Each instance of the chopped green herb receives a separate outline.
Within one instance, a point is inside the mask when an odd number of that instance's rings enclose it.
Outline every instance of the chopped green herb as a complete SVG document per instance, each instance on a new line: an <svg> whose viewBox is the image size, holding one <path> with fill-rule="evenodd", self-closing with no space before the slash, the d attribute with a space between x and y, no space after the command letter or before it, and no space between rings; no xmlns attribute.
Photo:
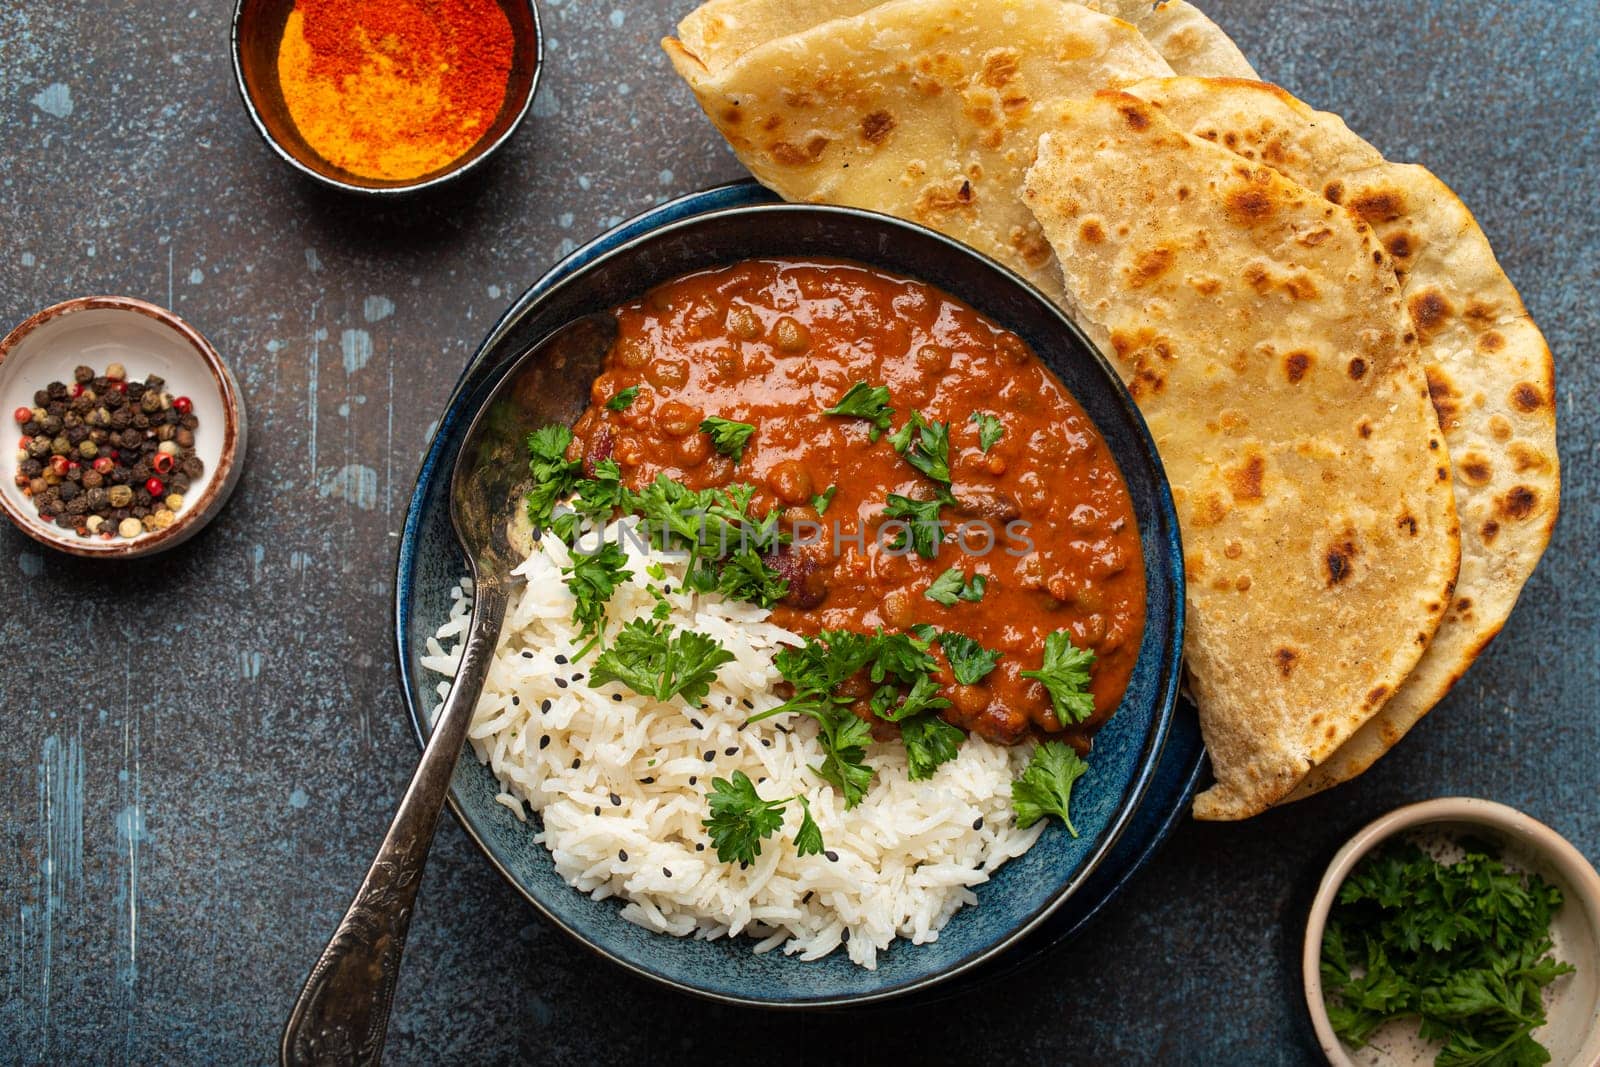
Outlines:
<svg viewBox="0 0 1600 1067"><path fill-rule="evenodd" d="M1006 428L1003 422L996 416L987 412L973 412L969 418L969 422L976 423L979 428L979 442L980 450L985 453L1005 435Z"/></svg>
<svg viewBox="0 0 1600 1067"><path fill-rule="evenodd" d="M756 429L753 425L710 415L700 423L700 430L711 437L713 447L720 453L733 459L735 465L740 462L746 444Z"/></svg>
<svg viewBox="0 0 1600 1067"><path fill-rule="evenodd" d="M965 737L962 730L946 722L936 714L922 714L901 723L901 739L906 749L908 761L907 777L912 781L929 779L940 764L958 756L958 747Z"/></svg>
<svg viewBox="0 0 1600 1067"><path fill-rule="evenodd" d="M720 666L732 661L735 657L712 638L694 631L679 630L659 620L635 618L623 626L611 646L599 653L588 684L593 689L615 680L639 693L663 701L679 695L688 704L697 704L705 698Z"/></svg>
<svg viewBox="0 0 1600 1067"><path fill-rule="evenodd" d="M817 718L821 728L819 734L825 756L821 765L811 768L813 772L840 790L847 809L855 807L863 799L875 773L865 762L866 749L871 740L870 726L863 720L852 714L848 708L834 705Z"/></svg>
<svg viewBox="0 0 1600 1067"><path fill-rule="evenodd" d="M576 599L572 619L580 628L580 635L597 641L603 633L606 605L618 584L631 578L633 573L626 569L627 557L621 546L608 540L594 553L574 553L571 567L563 568L569 590ZM588 652L586 646L579 656Z"/></svg>
<svg viewBox="0 0 1600 1067"><path fill-rule="evenodd" d="M895 408L889 406L890 392L886 386L870 386L864 381L853 384L835 406L826 410L825 414L866 419L873 424L869 432L870 441L876 442L881 434L890 428Z"/></svg>
<svg viewBox="0 0 1600 1067"><path fill-rule="evenodd" d="M713 778L708 799L709 817L701 821L709 833L720 862L752 863L761 853L763 839L770 837L782 826L786 806L789 801L798 799L802 807L802 820L795 837L797 853L801 856L822 853L824 846L821 833L811 814L808 801L802 794L775 800L764 800L759 794L755 785L743 771L734 770L731 779Z"/></svg>
<svg viewBox="0 0 1600 1067"><path fill-rule="evenodd" d="M620 412L630 407L637 397L640 391L640 386L634 385L621 390L607 401L606 406L609 410Z"/></svg>
<svg viewBox="0 0 1600 1067"><path fill-rule="evenodd" d="M913 685L920 679L937 670L937 659L930 653L930 639L911 633L885 633L880 629L874 637L869 676L874 683L880 683L889 678L895 679L906 685Z"/></svg>
<svg viewBox="0 0 1600 1067"><path fill-rule="evenodd" d="M1342 1040L1359 1049L1380 1026L1394 1018L1419 1018L1421 1038L1441 1044L1434 1062L1442 1067L1469 1065L1520 1067L1549 1063L1550 1055L1531 1035L1546 1020L1541 990L1574 967L1553 957L1550 922L1564 902L1560 890L1538 876L1509 870L1484 843L1467 840L1460 861L1442 865L1411 842L1394 844L1363 859L1341 886L1325 927L1320 968L1329 1018Z"/></svg>
<svg viewBox="0 0 1600 1067"><path fill-rule="evenodd" d="M551 523L556 503L571 493L582 472L581 461L567 461L565 453L572 440L571 430L564 425L553 424L530 433L525 441L530 455L530 466L533 482L527 496L527 510L529 518L535 529L543 529Z"/></svg>
<svg viewBox="0 0 1600 1067"><path fill-rule="evenodd" d="M987 579L981 574L975 575L969 582L960 567L952 567L937 578L924 593L926 598L948 607L954 606L958 601L976 602L981 601L985 593Z"/></svg>
<svg viewBox="0 0 1600 1067"><path fill-rule="evenodd" d="M802 856L820 854L824 851L825 844L820 828L814 820L806 797L797 794L795 799L798 799L802 807L802 820L794 838L797 855Z"/></svg>
<svg viewBox="0 0 1600 1067"><path fill-rule="evenodd" d="M985 649L974 639L964 634L952 632L944 632L939 635L938 641L948 660L957 683L964 685L976 685L993 670L1004 653L998 651Z"/></svg>
<svg viewBox="0 0 1600 1067"><path fill-rule="evenodd" d="M1092 651L1075 647L1068 632L1059 630L1047 635L1041 669L1020 671L1021 677L1037 679L1043 683L1050 694L1058 718L1064 723L1086 721L1094 712L1093 696L1089 693L1090 669L1096 658Z"/></svg>
<svg viewBox="0 0 1600 1067"><path fill-rule="evenodd" d="M886 721L898 723L926 712L941 710L950 706L950 701L937 695L938 685L932 675L920 675L909 691L903 694L899 686L892 684L881 685L870 701L874 714Z"/></svg>
<svg viewBox="0 0 1600 1067"><path fill-rule="evenodd" d="M926 421L920 412L913 411L905 424L890 437L891 445L909 464L929 478L948 485L951 479L948 463L949 441L949 423Z"/></svg>
<svg viewBox="0 0 1600 1067"><path fill-rule="evenodd" d="M716 591L729 597L757 604L764 608L770 608L789 593L789 584L776 569L766 564L763 559L754 549L746 548L735 553L724 564L717 579Z"/></svg>
<svg viewBox="0 0 1600 1067"><path fill-rule="evenodd" d="M940 510L943 504L939 499L923 501L890 492L887 497L886 516L906 522L910 529L901 531L889 548L898 551L903 550L909 537L911 547L920 556L931 559L938 557L938 544L943 540L943 525L940 519Z"/></svg>
<svg viewBox="0 0 1600 1067"><path fill-rule="evenodd" d="M1017 827L1025 828L1051 814L1058 816L1075 838L1077 834L1070 817L1070 797L1073 783L1089 769L1087 764L1070 746L1058 741L1047 741L1037 746L1024 773L1012 783L1012 795Z"/></svg>
<svg viewBox="0 0 1600 1067"><path fill-rule="evenodd" d="M837 491L837 485L830 485L824 492L813 497L812 503L819 516L824 515L832 502Z"/></svg>

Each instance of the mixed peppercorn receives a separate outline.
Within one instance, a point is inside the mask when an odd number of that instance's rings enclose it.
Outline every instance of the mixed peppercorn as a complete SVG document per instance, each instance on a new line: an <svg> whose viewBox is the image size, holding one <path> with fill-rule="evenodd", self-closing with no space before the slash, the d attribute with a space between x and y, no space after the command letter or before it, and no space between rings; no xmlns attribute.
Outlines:
<svg viewBox="0 0 1600 1067"><path fill-rule="evenodd" d="M21 427L16 484L33 502L43 520L86 537L129 538L171 526L191 485L205 470L194 448L199 422L189 398L166 393L164 380L152 374L142 382L129 381L124 366L114 362L99 377L87 366L76 367L72 383L54 382L34 394L32 407L17 407L12 416Z"/></svg>

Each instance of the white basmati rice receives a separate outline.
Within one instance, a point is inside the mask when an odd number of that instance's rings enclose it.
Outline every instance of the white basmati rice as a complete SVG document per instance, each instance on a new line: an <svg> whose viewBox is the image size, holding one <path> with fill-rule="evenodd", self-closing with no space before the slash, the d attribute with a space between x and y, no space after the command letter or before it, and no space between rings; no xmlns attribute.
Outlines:
<svg viewBox="0 0 1600 1067"><path fill-rule="evenodd" d="M624 917L658 933L705 938L748 934L759 952L779 947L806 960L818 959L844 944L852 961L868 969L896 936L929 943L960 907L977 902L973 889L1005 861L1026 852L1044 828L1015 829L1009 788L1029 754L972 736L928 781L910 782L901 745L873 743L867 758L878 773L864 801L846 813L840 793L807 769L822 760L814 722L803 716L783 716L740 729L747 716L777 704L772 654L801 638L766 621L770 613L751 604L682 591L683 559L642 549L636 536L622 536L637 520L625 517L605 532L628 553L633 579L620 585L607 608L609 634L629 618L648 617L656 601L647 586L666 587L672 625L714 636L736 659L722 667L703 707L657 702L618 684L589 688L592 655L575 664L569 658L584 644L570 618L575 603L560 573L570 551L557 537L544 537L516 572L526 582L513 597L470 732L471 745L503 786L498 801L526 820L526 807L540 816L536 839L549 850L563 879L597 899L619 897ZM711 779L744 770L768 799L804 793L825 840L826 854L800 857L792 844L801 806L789 803L784 826L748 868L718 861L702 823ZM471 611L471 588L463 582L448 618L427 645L426 668L453 677ZM645 569L652 561L665 570L665 580L653 584Z"/></svg>

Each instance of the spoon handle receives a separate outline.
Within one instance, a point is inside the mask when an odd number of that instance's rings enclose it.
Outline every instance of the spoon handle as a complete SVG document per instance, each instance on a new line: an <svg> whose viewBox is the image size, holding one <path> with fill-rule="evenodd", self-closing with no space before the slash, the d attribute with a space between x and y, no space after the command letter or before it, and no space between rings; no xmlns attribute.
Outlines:
<svg viewBox="0 0 1600 1067"><path fill-rule="evenodd" d="M279 1054L285 1067L332 1064L376 1065L380 1062L401 958L417 891L450 782L495 648L507 601L506 593L497 583L477 588L470 632L458 671L410 783L380 847L345 916L310 973L286 1025Z"/></svg>

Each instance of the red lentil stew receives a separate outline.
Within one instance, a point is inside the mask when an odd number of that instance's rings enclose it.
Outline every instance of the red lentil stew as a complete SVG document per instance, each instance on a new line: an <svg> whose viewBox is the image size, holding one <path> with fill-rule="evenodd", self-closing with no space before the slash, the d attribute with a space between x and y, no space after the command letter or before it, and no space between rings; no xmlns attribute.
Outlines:
<svg viewBox="0 0 1600 1067"><path fill-rule="evenodd" d="M1020 338L930 285L843 261L756 260L675 279L616 311L620 333L592 390L592 404L576 423L568 456L586 467L613 458L627 487L636 489L663 475L695 491L744 482L755 486L751 514L780 513L784 529L807 530L770 557L789 582L789 593L774 609L773 622L808 636L827 630L904 632L924 624L971 639L999 660L973 684L959 684L945 642L934 644L947 721L1001 743L1057 735L1081 750L1121 700L1137 657L1144 624L1144 568L1131 500L1111 452L1081 407ZM1040 678L1048 637L1058 632L1094 656L1086 689L1094 706L1064 723ZM870 720L871 683L861 678L857 713ZM919 522L933 514L943 523L939 532Z"/></svg>

